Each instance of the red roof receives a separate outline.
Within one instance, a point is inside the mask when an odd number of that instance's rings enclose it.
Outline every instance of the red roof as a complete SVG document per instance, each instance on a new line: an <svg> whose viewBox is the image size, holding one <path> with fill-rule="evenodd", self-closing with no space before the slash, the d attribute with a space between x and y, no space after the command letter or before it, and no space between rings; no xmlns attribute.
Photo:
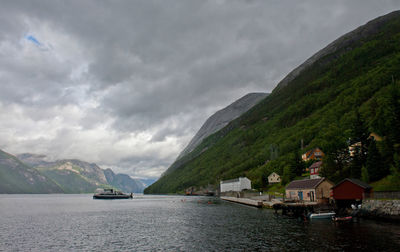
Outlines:
<svg viewBox="0 0 400 252"><path fill-rule="evenodd" d="M310 169L314 168L318 168L322 165L322 161L319 161L314 163L308 168Z"/></svg>

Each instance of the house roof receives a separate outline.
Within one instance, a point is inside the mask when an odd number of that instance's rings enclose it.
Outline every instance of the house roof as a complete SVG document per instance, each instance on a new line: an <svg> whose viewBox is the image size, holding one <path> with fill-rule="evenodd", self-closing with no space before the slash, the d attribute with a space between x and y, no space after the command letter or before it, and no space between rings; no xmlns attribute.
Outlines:
<svg viewBox="0 0 400 252"><path fill-rule="evenodd" d="M338 186L343 183L343 182L348 181L361 187L365 189L373 189L371 188L373 187L368 184L360 180L351 178L345 178L334 186L333 185L332 189Z"/></svg>
<svg viewBox="0 0 400 252"><path fill-rule="evenodd" d="M228 180L221 181L220 183L222 184L226 183L239 182L241 178L242 179L245 179L250 180L246 177L241 177L237 178Z"/></svg>
<svg viewBox="0 0 400 252"><path fill-rule="evenodd" d="M292 181L287 185L285 189L314 189L321 183L325 180L324 176L323 178L310 179L298 180Z"/></svg>
<svg viewBox="0 0 400 252"><path fill-rule="evenodd" d="M239 180L239 178L234 178L236 179L233 179L221 181L222 184L227 183L238 182Z"/></svg>
<svg viewBox="0 0 400 252"><path fill-rule="evenodd" d="M271 177L274 173L278 178L280 176L275 172L273 172L267 177Z"/></svg>
<svg viewBox="0 0 400 252"><path fill-rule="evenodd" d="M314 168L318 168L322 165L322 161L319 161L314 163L308 168L310 169Z"/></svg>
<svg viewBox="0 0 400 252"><path fill-rule="evenodd" d="M322 152L322 151L319 147L315 147L315 148L309 150L302 155L304 155L308 158L315 152Z"/></svg>

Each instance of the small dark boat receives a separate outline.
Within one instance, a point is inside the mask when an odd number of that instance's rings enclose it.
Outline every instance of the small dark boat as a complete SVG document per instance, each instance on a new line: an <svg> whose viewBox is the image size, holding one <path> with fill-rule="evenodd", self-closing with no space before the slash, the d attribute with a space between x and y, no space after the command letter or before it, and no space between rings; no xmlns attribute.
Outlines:
<svg viewBox="0 0 400 252"><path fill-rule="evenodd" d="M332 220L336 222L347 222L352 221L352 216L347 216L345 217L332 217Z"/></svg>
<svg viewBox="0 0 400 252"><path fill-rule="evenodd" d="M93 195L93 199L126 199L133 198L133 194L125 194L119 191L112 189L104 189L99 192L98 192Z"/></svg>

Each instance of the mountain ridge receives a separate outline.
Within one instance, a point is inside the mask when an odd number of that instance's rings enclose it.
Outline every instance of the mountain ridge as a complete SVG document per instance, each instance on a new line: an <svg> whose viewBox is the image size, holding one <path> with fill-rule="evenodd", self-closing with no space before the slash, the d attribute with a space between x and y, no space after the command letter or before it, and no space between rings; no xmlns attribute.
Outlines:
<svg viewBox="0 0 400 252"><path fill-rule="evenodd" d="M146 189L144 193L165 193L182 192L187 188L193 186L218 185L220 180L229 179L241 176L248 176L256 188L264 188L265 178L272 172L276 172L282 176L285 183L293 178L301 141L309 148L320 147L330 156L337 158L336 154L347 147L348 139L360 137L352 135L354 125L360 116L370 132L375 132L392 142L377 143L385 161L386 167L392 165L400 139L391 125L397 125L398 116L393 112L399 99L398 73L400 72L400 12L397 11L371 21L352 32L346 34L343 41L341 36L336 42L345 41L342 46L329 43L330 47L338 50L333 52L315 53L313 59L308 61L309 65L291 72L279 84L270 95L219 131L208 137L194 150L197 154L194 158L182 164L171 173L164 176L158 181ZM335 170L331 168L330 178L335 181L342 177L352 175L361 176L361 167L349 167L345 162ZM364 31L372 31L364 33L365 37L358 35Z"/></svg>

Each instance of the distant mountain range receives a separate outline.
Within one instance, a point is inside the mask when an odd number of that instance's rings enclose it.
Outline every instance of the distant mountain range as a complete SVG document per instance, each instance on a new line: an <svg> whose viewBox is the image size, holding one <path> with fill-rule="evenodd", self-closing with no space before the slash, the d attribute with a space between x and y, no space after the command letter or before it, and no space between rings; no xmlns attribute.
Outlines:
<svg viewBox="0 0 400 252"><path fill-rule="evenodd" d="M35 169L30 167L23 163L18 159L14 156L0 150L0 193L62 193L63 191L61 187L51 179L41 173Z"/></svg>
<svg viewBox="0 0 400 252"><path fill-rule="evenodd" d="M0 150L0 193L85 193L94 192L96 188L102 188L113 187L125 192L142 193L146 185L138 179L134 179L125 174L116 174L110 169L103 170L95 164L73 159L69 159L53 161L47 161L46 156L34 154L26 153L14 156Z"/></svg>

